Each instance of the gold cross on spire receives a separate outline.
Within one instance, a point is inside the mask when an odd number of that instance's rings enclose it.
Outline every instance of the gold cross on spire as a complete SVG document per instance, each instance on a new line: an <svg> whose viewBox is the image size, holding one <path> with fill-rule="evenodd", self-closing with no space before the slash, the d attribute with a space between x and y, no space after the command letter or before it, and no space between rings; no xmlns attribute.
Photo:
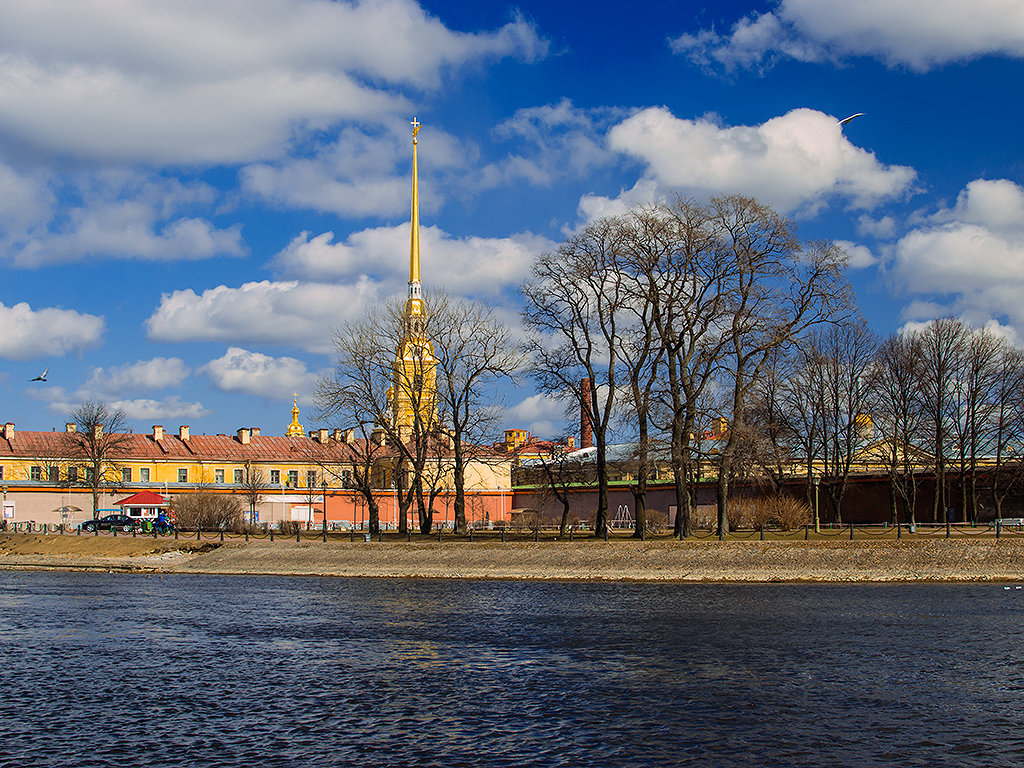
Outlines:
<svg viewBox="0 0 1024 768"><path fill-rule="evenodd" d="M420 124L418 120L414 115L414 120L410 123L413 128L413 140L415 144L416 138L421 126L421 122Z"/></svg>

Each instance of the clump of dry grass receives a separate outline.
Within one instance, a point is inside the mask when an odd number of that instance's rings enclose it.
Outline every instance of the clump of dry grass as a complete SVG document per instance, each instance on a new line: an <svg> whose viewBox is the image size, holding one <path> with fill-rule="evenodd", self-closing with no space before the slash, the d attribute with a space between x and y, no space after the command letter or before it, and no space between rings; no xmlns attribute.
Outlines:
<svg viewBox="0 0 1024 768"><path fill-rule="evenodd" d="M786 530L796 529L812 521L812 511L805 502L789 497L783 496L766 498L734 498L729 501L728 513L730 529L748 528L774 528Z"/></svg>

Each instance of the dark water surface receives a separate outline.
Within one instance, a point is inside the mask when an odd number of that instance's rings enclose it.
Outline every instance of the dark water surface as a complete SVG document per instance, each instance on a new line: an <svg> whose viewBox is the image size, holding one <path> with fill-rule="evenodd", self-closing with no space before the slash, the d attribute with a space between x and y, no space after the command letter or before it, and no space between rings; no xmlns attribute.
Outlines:
<svg viewBox="0 0 1024 768"><path fill-rule="evenodd" d="M998 585L634 585L0 572L0 766L627 766L1015 766L1024 764L1024 591Z"/></svg>

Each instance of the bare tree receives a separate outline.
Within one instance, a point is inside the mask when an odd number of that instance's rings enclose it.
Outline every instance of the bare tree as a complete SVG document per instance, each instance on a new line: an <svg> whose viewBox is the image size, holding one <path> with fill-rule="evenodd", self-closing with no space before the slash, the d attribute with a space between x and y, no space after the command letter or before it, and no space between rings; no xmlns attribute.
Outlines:
<svg viewBox="0 0 1024 768"><path fill-rule="evenodd" d="M258 467L254 467L247 461L245 465L243 480L241 487L243 496L248 504L249 510L249 524L253 523L255 519L257 506L263 502L270 487L265 478L263 470Z"/></svg>
<svg viewBox="0 0 1024 768"><path fill-rule="evenodd" d="M934 466L934 490L932 502L932 520L947 522L947 451L950 446L950 435L955 417L955 390L958 368L968 330L961 321L948 317L937 319L928 324L919 334L922 356L922 373L921 386L924 395L922 402L931 433L931 444Z"/></svg>
<svg viewBox="0 0 1024 768"><path fill-rule="evenodd" d="M802 454L797 449L798 437L794 429L794 415L788 408L788 396L793 391L797 372L791 364L793 359L779 350L774 354L761 379L752 391L751 402L745 421L756 444L753 452L753 460L758 464L776 496L781 494L785 477Z"/></svg>
<svg viewBox="0 0 1024 768"><path fill-rule="evenodd" d="M409 511L416 502L422 520L425 516L422 495L422 471L427 458L429 434L437 426L424 416L434 409L434 373L422 351L405 344L408 333L404 305L399 303L388 307L371 309L361 320L350 323L334 334L333 341L338 357L334 371L318 384L317 399L320 414L333 420L341 417L351 420L343 426L370 433L370 441L389 448L387 457L365 444L364 459L371 454L391 464L387 470L397 488L399 515L398 525L401 532L407 531ZM373 479L381 468L372 470L360 460L355 473L357 486ZM413 414L411 429L394 417L398 408L410 408ZM364 494L370 506L372 528L375 504ZM422 327L417 327L417 336L425 331ZM419 324L430 320L417 318Z"/></svg>
<svg viewBox="0 0 1024 768"><path fill-rule="evenodd" d="M389 448L386 430L375 428L379 420L390 420L387 392L390 387L390 366L382 363L379 356L385 354L386 337L377 336L377 328L370 324L357 324L335 335L335 345L340 355L335 371L318 382L316 393L319 414L322 419L343 425L351 463L350 483L356 495L366 503L369 531L373 536L380 532L380 512L376 491L386 485L384 474L389 470L383 465L393 465L396 453Z"/></svg>
<svg viewBox="0 0 1024 768"><path fill-rule="evenodd" d="M956 453L956 465L961 511L973 522L977 522L980 503L980 492L978 487L979 463L983 452L990 447L990 439L999 405L996 399L998 392L999 366L1005 359L1002 352L1006 343L986 328L969 332L966 336L958 359L959 365L953 388L953 401L951 431Z"/></svg>
<svg viewBox="0 0 1024 768"><path fill-rule="evenodd" d="M716 374L726 338L723 332L726 297L722 284L728 262L719 246L710 208L679 199L658 209L657 214L664 226L657 234L664 244L650 277L654 285L652 317L664 355L664 375L659 393L659 412L664 411L667 417L660 420L661 427L671 435L671 453L677 512L674 529L675 536L688 536L693 532L691 521L703 465L707 457L702 449L704 429L698 423L703 419L709 423L711 418L706 401L715 397Z"/></svg>
<svg viewBox="0 0 1024 768"><path fill-rule="evenodd" d="M720 532L728 530L727 510L729 482L744 429L743 423L748 397L778 349L784 349L806 330L818 324L839 319L849 310L852 299L842 271L846 256L836 247L824 242L801 246L793 235L793 224L754 199L738 196L713 198L714 219L721 248L729 261L720 284L727 298L728 328L726 376L731 397L732 424L718 461L718 527Z"/></svg>
<svg viewBox="0 0 1024 768"><path fill-rule="evenodd" d="M437 363L436 376L439 406L445 413L446 436L434 438L433 447L447 453L432 452L437 469L448 464L443 458L450 456L450 479L455 492L454 513L456 533L466 533L466 465L479 451L479 447L495 429L498 411L484 400L489 386L502 379L512 382L525 360L513 339L509 327L495 317L492 309L476 303L434 295L431 300L431 338Z"/></svg>
<svg viewBox="0 0 1024 768"><path fill-rule="evenodd" d="M621 276L624 298L619 333L620 337L615 349L621 367L624 393L622 404L627 423L635 429L635 441L632 453L636 469L631 490L634 498L635 522L634 537L641 538L646 530L646 497L651 465L650 457L652 442L650 433L653 413L657 405L657 396L665 349L654 317L661 304L664 286L660 278L667 255L675 246L673 221L662 210L653 207L633 210L622 219L623 232L621 253L611 253L615 259L614 267Z"/></svg>
<svg viewBox="0 0 1024 768"><path fill-rule="evenodd" d="M997 368L996 393L997 406L993 418L992 440L996 465L992 477L990 490L997 519L1002 517L1003 505L1009 495L1019 490L1024 483L1024 352L1017 348L1004 345L1000 351L1000 357Z"/></svg>
<svg viewBox="0 0 1024 768"><path fill-rule="evenodd" d="M571 502L574 492L582 485L592 485L595 480L595 467L591 463L567 456L563 447L565 443L565 435L552 443L548 451L539 455L535 463L523 469L525 474L535 483L540 498L539 505L542 510L550 500L561 507L559 521L559 536L564 537L573 521Z"/></svg>
<svg viewBox="0 0 1024 768"><path fill-rule="evenodd" d="M920 465L919 444L923 434L925 419L920 385L924 365L919 335L912 332L890 335L879 345L871 378L871 411L883 437L883 450L881 457L890 481L890 504L893 523L900 523L898 504L902 505L904 522L914 523L917 499L917 471Z"/></svg>
<svg viewBox="0 0 1024 768"><path fill-rule="evenodd" d="M69 424L74 425L74 431L63 432L61 451L68 459L68 466L76 469L77 480L71 482L91 489L94 519L98 513L100 496L103 488L114 488L120 486L122 479L120 460L129 454L132 436L125 431L126 419L124 411L120 409L110 409L106 404L88 400L69 413Z"/></svg>
<svg viewBox="0 0 1024 768"><path fill-rule="evenodd" d="M607 526L608 494L607 445L621 379L617 366L618 327L627 298L622 288L621 276L615 268L616 255L622 247L623 226L621 220L612 218L596 221L568 239L554 252L541 255L533 265L531 279L521 287L525 300L522 321L531 334L525 346L530 358L530 370L542 391L577 402L591 425L596 451L598 502L595 517L595 535L603 535Z"/></svg>
<svg viewBox="0 0 1024 768"><path fill-rule="evenodd" d="M842 500L846 493L854 460L870 439L868 416L870 371L874 362L877 340L863 319L857 318L812 334L809 343L810 357L817 362L813 369L818 375L814 390L818 393L817 404L820 411L822 484L828 496L836 523L842 521Z"/></svg>

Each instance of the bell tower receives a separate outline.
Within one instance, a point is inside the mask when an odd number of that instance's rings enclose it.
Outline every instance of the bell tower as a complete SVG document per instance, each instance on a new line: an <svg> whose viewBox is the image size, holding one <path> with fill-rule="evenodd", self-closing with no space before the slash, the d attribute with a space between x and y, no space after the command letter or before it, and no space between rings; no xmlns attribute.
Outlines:
<svg viewBox="0 0 1024 768"><path fill-rule="evenodd" d="M434 427L436 423L436 357L428 337L429 317L422 295L420 266L417 153L418 145L417 137L421 124L414 117L412 140L413 146L410 263L408 293L404 314L403 335L394 364L392 408L394 424L403 440L415 433L422 434Z"/></svg>

